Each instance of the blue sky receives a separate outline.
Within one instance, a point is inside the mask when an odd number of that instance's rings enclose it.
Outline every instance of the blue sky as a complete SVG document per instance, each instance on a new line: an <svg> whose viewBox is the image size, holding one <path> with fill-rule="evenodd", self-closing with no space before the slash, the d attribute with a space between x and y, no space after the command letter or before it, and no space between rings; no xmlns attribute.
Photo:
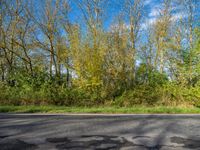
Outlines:
<svg viewBox="0 0 200 150"><path fill-rule="evenodd" d="M147 26L155 21L159 14L159 10L161 9L163 0L143 0L144 6L144 12L143 16L144 16L142 23L143 26ZM112 24L115 17L116 16L118 15L121 10L122 12L123 5L125 1L126 0L107 0L108 4L105 8L105 23L104 25L105 29L109 29L107 28ZM82 14L82 13L80 9L75 2L75 0L68 0L70 3L71 11L70 16L70 20L74 23L79 23L83 21ZM182 17L184 18L187 14L187 13L182 10L180 12L180 5L176 5L176 7L174 7L174 12L173 17L174 19L178 19ZM198 21L200 17L199 18L200 14L200 0L192 0L198 2L199 2L199 5L197 5L196 10L195 19ZM45 0L34 0L36 7L36 9L40 7L43 7L44 3ZM184 0L180 0L178 1L182 1Z"/></svg>
<svg viewBox="0 0 200 150"><path fill-rule="evenodd" d="M155 21L159 14L159 12L162 6L161 3L164 0L144 0L144 13L143 26L146 25L153 23ZM114 16L117 16L122 9L124 2L124 0L108 0L108 5L105 11L105 23L104 27L107 28L113 23ZM80 22L81 20L81 12L79 8L74 4L73 0L71 2L71 13L70 18L72 22ZM173 8L174 12L172 17L176 20L177 19L178 19L186 17L187 13L181 10L180 12L180 5L177 5L177 6ZM200 9L199 4L197 7L195 17L196 15L196 20L199 19L197 16L199 17L200 13ZM200 0L195 0L198 1L200 2Z"/></svg>

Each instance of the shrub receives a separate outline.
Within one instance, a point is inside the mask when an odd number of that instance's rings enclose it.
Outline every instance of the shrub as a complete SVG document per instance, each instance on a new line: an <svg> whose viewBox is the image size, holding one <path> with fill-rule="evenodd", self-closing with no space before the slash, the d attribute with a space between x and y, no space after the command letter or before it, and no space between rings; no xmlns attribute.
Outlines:
<svg viewBox="0 0 200 150"><path fill-rule="evenodd" d="M132 90L125 91L122 95L123 96L118 97L114 103L115 105L124 106L144 105L153 105L157 103L160 99L160 93L159 88L155 87L152 87L148 85L140 85L138 86L137 86Z"/></svg>

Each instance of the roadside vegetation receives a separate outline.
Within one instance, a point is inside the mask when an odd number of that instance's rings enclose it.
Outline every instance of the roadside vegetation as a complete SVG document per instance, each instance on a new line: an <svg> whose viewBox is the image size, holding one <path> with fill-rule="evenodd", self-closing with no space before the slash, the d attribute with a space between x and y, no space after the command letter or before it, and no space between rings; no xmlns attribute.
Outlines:
<svg viewBox="0 0 200 150"><path fill-rule="evenodd" d="M146 114L150 114L148 113L155 114L199 114L200 112L200 108L192 107L185 107L181 106L177 107L167 107L163 106L151 107L140 106L130 107L105 107L98 106L100 107L77 107L55 106L0 106L0 112L19 113L51 113L49 114L58 113L74 113L72 114L81 113L87 113L97 114L95 113L102 114L120 114L118 113L127 114L142 114L140 113Z"/></svg>
<svg viewBox="0 0 200 150"><path fill-rule="evenodd" d="M98 0L75 0L71 1L65 0L38 0L37 2L33 0L0 0L0 106L0 112L91 112L120 113L161 113L165 112L174 113L199 113L200 101L200 29L198 16L199 2L188 0L164 0L160 8L154 22L148 22L148 18L145 14L146 6L143 0L125 0L120 4L116 1ZM107 20L112 13L111 6L120 7L120 12L114 16L108 25ZM188 15L178 15L178 11L184 12ZM74 8L80 10L78 15L75 13ZM178 6L179 9L174 9Z"/></svg>

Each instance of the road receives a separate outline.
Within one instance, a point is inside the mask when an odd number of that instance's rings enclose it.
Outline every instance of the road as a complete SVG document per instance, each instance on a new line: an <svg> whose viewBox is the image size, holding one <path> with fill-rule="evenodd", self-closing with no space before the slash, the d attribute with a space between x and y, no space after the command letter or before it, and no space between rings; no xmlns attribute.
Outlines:
<svg viewBox="0 0 200 150"><path fill-rule="evenodd" d="M189 150L187 149L196 150L200 150L200 115L80 115L58 114L1 114L0 115L0 150L33 150L37 149L40 150L52 150L56 149L61 150L115 150L119 149L122 150Z"/></svg>

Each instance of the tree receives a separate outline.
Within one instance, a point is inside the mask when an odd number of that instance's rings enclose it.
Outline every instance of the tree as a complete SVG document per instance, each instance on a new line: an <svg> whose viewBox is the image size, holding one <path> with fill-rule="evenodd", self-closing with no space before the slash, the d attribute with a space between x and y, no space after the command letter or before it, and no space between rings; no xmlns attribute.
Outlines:
<svg viewBox="0 0 200 150"><path fill-rule="evenodd" d="M156 51L156 55L154 63L154 68L156 68L158 64L158 59L160 64L159 68L161 74L162 72L163 74L165 57L167 46L168 48L169 34L169 30L171 22L171 1L169 1L165 0L163 4L163 9L161 10L160 15L155 24L155 39Z"/></svg>
<svg viewBox="0 0 200 150"><path fill-rule="evenodd" d="M130 47L132 51L132 59L133 63L132 64L132 72L131 83L133 83L135 77L135 73L136 53L137 53L136 48L136 43L138 39L140 29L141 25L142 16L143 12L143 2L140 0L126 0L125 3L124 11L125 11L129 21L130 30L129 33L130 43Z"/></svg>
<svg viewBox="0 0 200 150"><path fill-rule="evenodd" d="M6 60L6 65L10 66L7 70L8 74L12 73L20 64L20 62L18 59L22 60L27 72L28 72L33 75L33 66L30 54L32 46L31 37L32 32L34 29L34 25L31 24L30 19L27 15L25 11L26 3L21 0L18 0L12 3L16 4L11 6L10 6L8 2L6 1L2 1L2 6L3 8L1 12L1 19L2 17L1 24L1 36L2 42L0 46L5 58L4 63ZM3 68L4 76L6 70L4 69Z"/></svg>

